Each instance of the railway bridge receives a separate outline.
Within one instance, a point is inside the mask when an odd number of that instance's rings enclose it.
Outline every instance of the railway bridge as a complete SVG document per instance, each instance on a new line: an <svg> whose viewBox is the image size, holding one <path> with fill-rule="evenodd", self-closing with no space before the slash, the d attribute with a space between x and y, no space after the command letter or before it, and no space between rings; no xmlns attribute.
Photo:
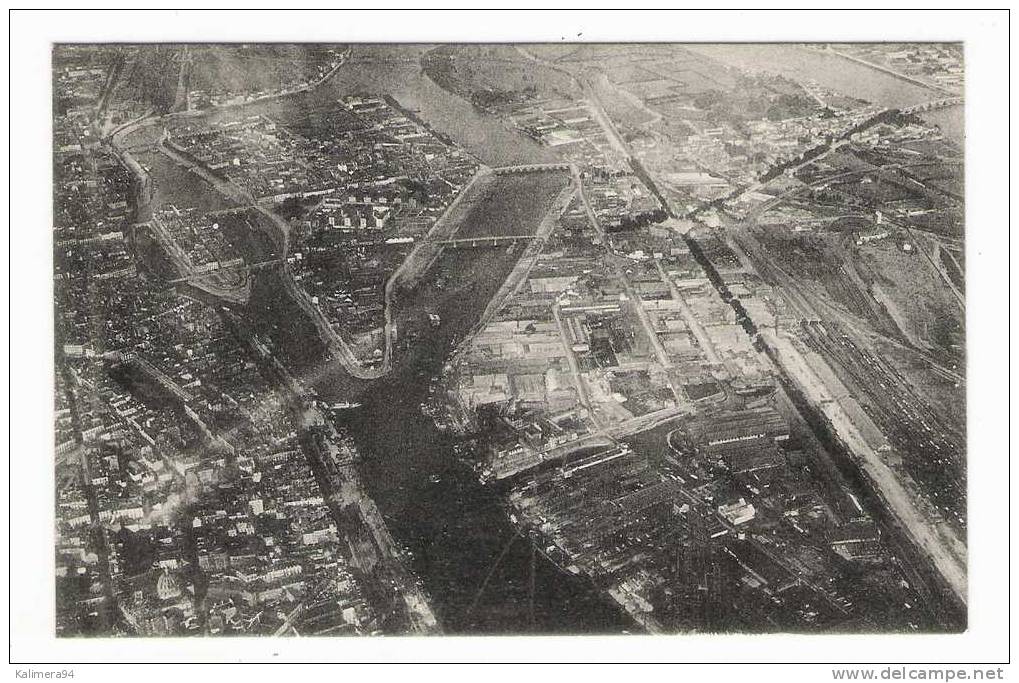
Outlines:
<svg viewBox="0 0 1019 683"><path fill-rule="evenodd" d="M222 273L239 270L243 270L249 275L260 270L285 263L285 259L281 258L274 258L251 264L247 263L241 259L236 259L229 262L224 262L201 271L197 271L185 276L174 278L166 281L166 284L176 284L194 281L208 275Z"/></svg>
<svg viewBox="0 0 1019 683"><path fill-rule="evenodd" d="M561 170L566 171L570 170L570 165L567 163L560 163L537 164L529 164L498 167L493 169L493 173L497 175L502 175L532 173Z"/></svg>
<svg viewBox="0 0 1019 683"><path fill-rule="evenodd" d="M963 104L963 97L950 97L908 107L900 110L903 114L915 114L956 106Z"/></svg>

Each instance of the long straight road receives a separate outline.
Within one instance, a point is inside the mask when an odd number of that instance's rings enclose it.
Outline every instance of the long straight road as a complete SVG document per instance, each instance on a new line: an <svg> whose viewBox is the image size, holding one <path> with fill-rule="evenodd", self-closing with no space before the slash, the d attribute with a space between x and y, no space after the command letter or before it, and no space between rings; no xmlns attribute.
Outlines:
<svg viewBox="0 0 1019 683"><path fill-rule="evenodd" d="M590 225L600 238L616 278L623 288L648 338L659 364L666 374L668 386L678 405L685 405L687 401L685 394L677 386L670 371L672 364L667 352L656 332L639 294L634 289L629 279L619 266L614 261L615 257L611 250L608 238L600 224L587 198L580 178L578 177L580 198Z"/></svg>
<svg viewBox="0 0 1019 683"><path fill-rule="evenodd" d="M722 360L718 355L713 343L673 280L665 270L660 260L655 258L655 264L660 275L669 288L673 300L679 304L681 315L710 362L714 364L721 364Z"/></svg>
<svg viewBox="0 0 1019 683"><path fill-rule="evenodd" d="M578 362L574 352L568 341L569 337L565 325L562 320L559 303L554 303L552 308L553 316L562 339L566 357L578 394L579 401L587 410L592 420L598 428L603 428L595 412Z"/></svg>
<svg viewBox="0 0 1019 683"><path fill-rule="evenodd" d="M839 439L843 442L880 497L917 547L928 558L959 600L965 604L967 600L967 549L965 543L944 523L932 520L919 509L913 494L904 487L897 475L868 443L841 404L795 346L781 335L766 330L761 333L776 352L781 369L800 386L809 401L825 415Z"/></svg>
<svg viewBox="0 0 1019 683"><path fill-rule="evenodd" d="M827 415L832 422L844 425L842 431L834 430L853 454L862 471L866 474L877 494L884 499L890 510L922 553L931 559L932 564L959 600L966 604L967 596L966 544L946 526L930 519L919 509L917 502L903 487L897 476L866 443L838 407L829 402L822 404L835 413ZM807 393L817 398L817 384L801 373L791 372L788 365L781 370ZM627 158L633 158L603 110L596 117L610 139L619 141L626 150ZM602 109L595 96L592 102L598 111ZM648 181L654 183L654 177L645 170ZM593 215L585 200L585 209L589 211L589 220ZM816 379L823 391L823 383ZM583 86L582 80L576 79Z"/></svg>

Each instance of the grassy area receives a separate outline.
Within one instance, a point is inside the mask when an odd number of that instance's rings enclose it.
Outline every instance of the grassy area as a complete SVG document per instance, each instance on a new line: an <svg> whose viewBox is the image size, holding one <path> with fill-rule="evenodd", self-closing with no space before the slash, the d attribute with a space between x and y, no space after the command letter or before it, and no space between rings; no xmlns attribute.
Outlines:
<svg viewBox="0 0 1019 683"><path fill-rule="evenodd" d="M921 256L902 252L894 242L877 242L859 249L861 261L882 285L883 289L909 319L909 323L916 335L931 345L948 359L961 358L964 341L964 318L962 312L938 274L927 264L920 262Z"/></svg>
<svg viewBox="0 0 1019 683"><path fill-rule="evenodd" d="M192 63L190 78L190 89L211 92L243 92L278 91L282 87L315 79L324 74L340 47L328 45L263 44L259 45L215 45L190 48Z"/></svg>
<svg viewBox="0 0 1019 683"><path fill-rule="evenodd" d="M488 108L534 98L571 97L579 94L575 84L565 75L529 59L511 46L480 46L444 45L431 51L424 56L422 63L425 73L445 90L460 96L481 108Z"/></svg>

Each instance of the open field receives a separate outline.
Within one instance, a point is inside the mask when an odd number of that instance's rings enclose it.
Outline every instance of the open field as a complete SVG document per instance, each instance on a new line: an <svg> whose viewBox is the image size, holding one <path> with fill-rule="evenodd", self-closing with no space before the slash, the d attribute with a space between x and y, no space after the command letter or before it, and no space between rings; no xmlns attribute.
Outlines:
<svg viewBox="0 0 1019 683"><path fill-rule="evenodd" d="M218 45L191 47L192 65L190 75L190 87L194 90L237 92L280 90L281 84L310 80L321 75L335 56L327 45L271 44L241 45Z"/></svg>
<svg viewBox="0 0 1019 683"><path fill-rule="evenodd" d="M566 75L549 68L537 65L511 46L458 46L444 45L430 51L421 59L424 72L440 87L465 99L482 108L486 108L530 97L549 98L577 95L577 87Z"/></svg>
<svg viewBox="0 0 1019 683"><path fill-rule="evenodd" d="M920 257L904 253L894 243L881 242L868 245L860 249L861 264L869 271L876 282L880 283L884 292L908 318L908 332L920 339L936 353L946 359L961 362L964 339L964 314L950 293L942 284L937 274L924 264L917 262Z"/></svg>

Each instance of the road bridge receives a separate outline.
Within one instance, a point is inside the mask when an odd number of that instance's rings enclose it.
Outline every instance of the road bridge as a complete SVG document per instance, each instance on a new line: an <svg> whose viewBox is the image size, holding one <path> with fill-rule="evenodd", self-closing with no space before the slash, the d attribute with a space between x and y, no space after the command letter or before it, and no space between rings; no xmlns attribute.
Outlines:
<svg viewBox="0 0 1019 683"><path fill-rule="evenodd" d="M213 217L233 215L241 215L246 213L256 211L250 206L239 206L237 207L233 207L206 212L204 215L209 217Z"/></svg>
<svg viewBox="0 0 1019 683"><path fill-rule="evenodd" d="M445 240L438 240L431 243L451 248L477 248L506 246L523 242L528 242L535 239L535 235L529 234L525 235L505 235L456 238Z"/></svg>

